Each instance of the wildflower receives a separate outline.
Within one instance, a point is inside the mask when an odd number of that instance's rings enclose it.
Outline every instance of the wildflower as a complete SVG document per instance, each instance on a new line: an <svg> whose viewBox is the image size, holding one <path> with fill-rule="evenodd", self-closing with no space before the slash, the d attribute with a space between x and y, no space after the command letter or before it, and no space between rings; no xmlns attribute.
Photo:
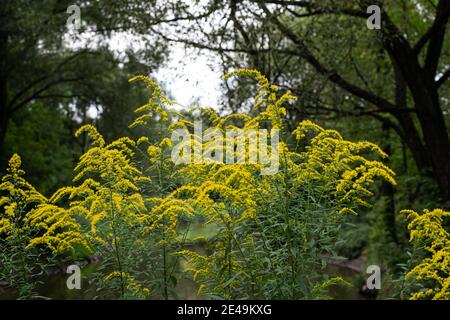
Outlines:
<svg viewBox="0 0 450 320"><path fill-rule="evenodd" d="M406 215L410 221L408 225L410 232L410 241L421 248L428 252L428 256L426 257L406 274L405 279L415 279L421 282L426 286L427 282L436 285L431 288L425 287L425 290L414 293L411 298L412 300L431 298L434 300L446 299L450 299L450 233L445 229L446 219L450 218L450 213L440 209L436 209L431 211L425 209L422 214L417 213L411 210L403 210L401 213Z"/></svg>

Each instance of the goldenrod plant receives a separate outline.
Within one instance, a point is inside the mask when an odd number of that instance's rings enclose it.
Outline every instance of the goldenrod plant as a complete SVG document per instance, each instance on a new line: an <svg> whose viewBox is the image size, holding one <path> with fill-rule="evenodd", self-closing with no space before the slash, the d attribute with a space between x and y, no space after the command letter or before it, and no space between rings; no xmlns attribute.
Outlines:
<svg viewBox="0 0 450 320"><path fill-rule="evenodd" d="M8 173L3 177L0 186L0 249L0 278L19 290L18 296L28 298L35 295L35 289L39 282L38 278L52 263L52 257L58 257L63 258L69 256L75 257L81 249L87 247L87 242L75 217L69 212L54 205L23 178L25 173L21 168L21 158L16 153L9 161Z"/></svg>
<svg viewBox="0 0 450 320"><path fill-rule="evenodd" d="M413 264L407 272L404 280L412 282L415 289L410 298L414 300L422 299L445 300L450 299L450 234L447 228L450 217L450 212L438 208L433 210L424 210L423 213L418 213L412 210L405 210L401 212L407 216L409 221L410 239L415 249L416 255L411 257ZM419 255L419 261L416 261Z"/></svg>
<svg viewBox="0 0 450 320"><path fill-rule="evenodd" d="M341 226L349 216L357 215L360 206L370 206L371 189L378 178L395 185L394 172L379 160L387 155L377 146L369 142L353 142L345 140L337 131L325 129L310 121L302 121L292 133L285 128L286 106L296 98L288 92L283 93L256 70L231 71L225 78L240 76L257 80L257 93L249 114L222 115L209 108L193 108L190 113L177 113L156 82L144 76L135 77L129 81L142 80L151 92L149 102L135 110L139 115L130 127L151 128L152 136L143 136L135 140L125 136L108 144L94 126L86 125L77 130L77 136L85 134L90 138L90 147L81 157L74 171L74 185L62 188L47 200L23 180L18 155L11 158L10 173L3 178L1 204L5 209L0 222L0 237L2 248L15 247L26 253L33 248L47 248L47 256L56 257L65 254L75 259L80 252L97 258L100 266L93 279L99 291L109 298L177 298L175 288L182 277L190 275L197 284L199 296L230 299L318 299L327 297L327 288L346 281L326 271L329 258L336 255L334 250ZM189 238L191 224L210 226L213 232L205 237ZM210 126L204 128L197 126L200 119ZM18 259L16 255L2 254L13 260Z"/></svg>
<svg viewBox="0 0 450 320"><path fill-rule="evenodd" d="M174 268L173 262L169 265L170 248L177 240L175 226L178 217L173 209L163 210L159 199L152 196L164 192L162 183L167 177L161 176L163 168L157 164L160 153L158 147L148 146L146 153L147 162L146 175L138 168L139 164L135 160L135 152L146 155L142 149L145 139L140 139L136 142L128 138L121 138L108 145L93 126L88 125L79 129L77 136L86 132L92 140L91 147L81 158L75 170L76 174L74 181L79 183L79 186L62 188L51 198L56 203L65 197L69 197L70 211L83 217L85 233L91 247L101 262L101 267L95 280L98 286L106 288L109 294L116 291L120 298L146 298L152 294L168 299L169 293L169 282L173 277Z"/></svg>
<svg viewBox="0 0 450 320"><path fill-rule="evenodd" d="M364 151L374 151L382 157L386 156L377 146L368 142L353 143L345 140L335 131L324 129L306 120L293 132L300 144L292 146L281 140L276 151L272 149L270 154L279 153L279 171L270 175L261 175L262 164L239 163L225 164L218 162L190 163L179 169L180 173L185 175L187 183L174 193L189 193L200 213L205 216L207 223L216 225L217 233L207 241L209 254L205 255L191 250L185 250L179 253L186 256L195 280L199 283L199 291L219 298L281 298L288 299L313 298L322 296L323 283L332 285L333 281L324 274L328 255L333 255L333 245L337 239L340 225L347 214L356 214L357 206L370 204L364 199L371 195L370 187L375 178L381 178L395 184L393 171L378 161L368 160L362 155ZM281 135L288 135L283 130L284 104L295 97L288 93L278 96L278 88L268 82L266 78L254 70L239 70L226 76L239 75L255 78L258 83L258 94L255 98L254 110L258 111L255 116L243 115L233 115L221 117L210 110L205 110L217 130L236 129L236 125L229 122L231 118L240 120L242 130L265 128L281 130ZM247 140L246 150L247 156L253 151ZM204 146L207 151L211 142L207 141ZM263 148L270 150L270 145ZM305 145L301 149L300 142Z"/></svg>

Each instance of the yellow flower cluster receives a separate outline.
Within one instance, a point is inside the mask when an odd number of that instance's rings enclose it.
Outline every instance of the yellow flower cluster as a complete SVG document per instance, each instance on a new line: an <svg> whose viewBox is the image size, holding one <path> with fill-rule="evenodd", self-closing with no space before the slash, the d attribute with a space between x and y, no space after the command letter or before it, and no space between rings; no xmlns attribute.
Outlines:
<svg viewBox="0 0 450 320"><path fill-rule="evenodd" d="M341 206L340 213L357 213L352 209L359 205L369 205L364 198L373 194L369 189L376 178L382 178L395 185L394 172L381 162L368 160L362 154L368 151L374 152L382 157L387 157L378 146L369 142L352 142L344 140L338 132L324 129L310 121L303 121L293 133L298 140L307 141L307 146L304 152L291 151L282 140L279 145L280 158L284 165L294 176L299 186L306 182L315 181L319 182L324 192L334 193ZM216 214L224 209L225 201L241 209L242 217L253 217L259 200L274 191L273 177L259 177L255 174L261 167L261 163L244 163L226 164L204 161L200 163L188 164L178 169L178 174L183 177L193 191L194 204L203 208L205 212ZM260 128L265 120L269 120L271 127L281 129L284 113L283 106L285 102L294 98L288 93L278 97L277 93L278 89L256 70L243 69L235 71L225 76L227 78L234 75L253 77L258 81L258 94L255 98L255 108L264 108L255 116L237 114L221 117L211 109L203 109L216 129L223 133L226 128L237 128L233 124L227 125L230 121L239 120L243 123L240 129ZM244 156L256 151L247 138ZM213 142L209 141L200 146L202 150L209 151ZM226 138L219 138L214 144L225 145L229 144ZM193 127L192 123L183 119L179 121L187 127Z"/></svg>
<svg viewBox="0 0 450 320"><path fill-rule="evenodd" d="M81 217L89 223L89 237L102 243L110 242L113 235L108 232L98 233L98 224L106 224L110 226L106 229L111 229L114 221L118 219L130 225L137 225L147 219L147 211L139 185L149 181L133 163L131 159L135 153L133 149L137 144L129 138L121 138L106 145L103 138L93 126L87 125L79 129L76 134L77 136L86 131L93 140L92 146L86 153L82 155L78 164L75 169L76 175L73 182L81 182L78 186L61 188L50 199L52 203L56 203L66 196L71 200L70 207L68 211Z"/></svg>
<svg viewBox="0 0 450 320"><path fill-rule="evenodd" d="M423 282L436 284L431 288L426 288L418 292L414 293L411 299L415 300L420 299L426 299L430 298L434 300L450 299L450 234L445 226L450 217L450 213L440 209L436 209L432 211L424 210L421 215L411 210L403 210L402 213L407 215L410 221L408 228L410 231L410 241L422 248L427 252L429 256L425 258L417 265L413 269L409 271L405 277L406 280L413 278Z"/></svg>
<svg viewBox="0 0 450 320"><path fill-rule="evenodd" d="M119 272L115 271L110 273L104 277L105 280L109 280L120 279L124 281L126 289L128 289L135 297L148 298L151 292L150 289L144 286L140 283L132 276L129 273L125 272Z"/></svg>
<svg viewBox="0 0 450 320"><path fill-rule="evenodd" d="M290 153L290 164L299 184L309 181L321 181L321 190L325 193L334 193L338 201L342 206L340 213L356 213L352 208L359 205L370 206L364 198L374 195L369 189L377 177L383 179L396 186L394 178L395 174L389 167L379 161L372 161L366 158L362 154L368 151L373 152L383 158L388 156L376 145L369 142L353 142L344 140L336 130L326 130L308 120L300 123L294 133L298 141L310 140L304 152Z"/></svg>
<svg viewBox="0 0 450 320"><path fill-rule="evenodd" d="M211 109L197 108L209 121L217 132L223 133L228 130L251 132L245 139L244 147L232 164L200 158L193 152L191 163L178 164L170 157L174 147L169 135L178 127L187 130L193 139L187 142L192 151L211 152L219 145L234 148L235 138L224 135L204 143L194 128L194 123L188 118L170 109L172 102L164 96L158 84L147 77L139 76L129 81L142 80L152 91L148 103L136 110L141 115L130 126L148 125L150 118L158 120L166 125L161 140L156 142L144 137L134 140L124 137L108 144L94 126L86 125L77 130L76 137L86 133L91 138L91 148L81 156L75 169L74 186L61 188L49 200L40 194L22 178L20 157L15 155L11 158L7 176L2 178L0 205L4 209L0 214L0 236L10 237L16 232L28 232L32 234L26 248L45 246L55 254L74 252L79 245L94 250L97 245L118 248L126 236L117 233L118 225L138 234L142 239L157 234L166 256L166 243L176 241L179 224L199 215L209 223L232 229L242 223L254 221L268 201L281 193L290 196L307 184L332 197L331 202L336 215L355 214L357 206L369 204L366 199L371 194L370 187L378 177L395 184L393 172L383 163L365 158L362 154L370 152L386 157L379 147L369 142L352 142L344 140L338 132L324 129L309 121L302 121L293 134L306 148L299 150L289 145L282 138L276 150L271 150L272 145L267 142L256 144L250 142L264 138L258 129L284 130L285 104L295 99L289 92L280 95L279 89L257 71L244 69L227 74L226 78L236 75L254 78L258 85L252 115L236 114L221 116ZM226 260L229 272L238 272L242 267L229 248L229 244L236 241L229 236L210 243L213 255L202 255L194 251L184 250L178 253L187 257L195 278L205 288L209 275L214 272L222 277L219 266ZM262 150L270 153L270 158L280 162L280 170L272 175L262 175L261 171L267 164L248 160ZM131 291L148 293L131 275L120 270L105 277L110 280L119 277L126 280ZM231 288L239 286L240 279L236 278L226 287ZM245 235L247 245L251 246L254 235Z"/></svg>
<svg viewBox="0 0 450 320"><path fill-rule="evenodd" d="M51 249L54 254L63 253L67 253L74 254L77 247L89 248L89 246L83 234L82 234L80 226L77 222L75 217L72 217L70 212L62 208L60 208L51 204L45 204L39 206L28 214L24 220L31 233L34 230L39 230L42 235L31 238L27 247L30 248L40 245L44 245L50 249Z"/></svg>
<svg viewBox="0 0 450 320"><path fill-rule="evenodd" d="M12 156L9 162L8 174L3 177L0 186L0 191L3 195L0 200L0 207L4 208L0 213L0 236L6 237L6 245L14 239L25 239L25 249L28 250L34 247L43 247L51 250L53 254L71 254L75 253L76 248L87 247L85 239L75 218L67 211L50 204L48 200L31 186L23 177L25 173L21 168L21 157L16 154Z"/></svg>
<svg viewBox="0 0 450 320"><path fill-rule="evenodd" d="M137 76L130 79L129 82L133 82L138 80L143 81L152 92L151 96L149 99L148 103L142 106L135 110L136 113L144 113L136 119L130 126L132 128L141 125L146 125L149 123L147 121L155 116L159 116L161 121L166 122L169 120L169 113L165 107L164 109L164 105L172 105L173 103L163 95L162 91L158 84L154 81L144 76Z"/></svg>
<svg viewBox="0 0 450 320"><path fill-rule="evenodd" d="M165 198L151 199L156 205L151 209L152 215L160 217L154 223L161 221L163 216L169 213L174 215L199 213L207 218L207 223L221 224L225 226L234 225L246 220L255 219L260 207L277 192L278 185L284 174L288 171L297 186L312 183L323 192L334 196L337 215L356 214L355 209L360 205L370 205L365 198L373 194L369 189L378 177L395 184L394 172L381 162L367 159L362 155L366 152L373 152L381 157L387 157L377 145L367 142L352 142L344 140L340 134L333 130L326 130L309 121L303 121L292 134L307 147L304 151L291 150L283 140L278 145L279 156L282 166L280 172L272 176L261 176L259 173L264 164L245 161L238 162L240 156L248 160L250 154L258 151L259 146L249 144L251 137L247 137L243 155L239 155L234 164L226 164L208 159L195 161L195 147L205 152L209 152L217 146L235 145L225 136L220 136L211 141L204 142L191 130L195 127L193 122L181 116L169 126L169 132L177 128L189 130L192 139L187 142L194 152L190 163L174 166L166 156L161 162L162 153L160 147L150 146L146 152L154 161L171 169L171 178L182 184ZM223 133L228 129L243 130L265 128L282 130L285 113L284 103L296 99L289 92L279 96L277 86L273 85L262 75L257 70L236 70L224 77L228 78L237 75L255 78L258 84L258 91L253 109L259 111L253 116L242 114L233 114L222 117L213 110L197 107L218 132ZM213 244L215 255L203 256L193 251L185 250L181 252L188 260L195 278L204 289L208 276L224 258L228 248L224 242L218 241ZM241 267L232 258L228 263L230 269L237 270ZM167 136L161 144L171 148ZM162 108L165 113L170 104L165 103ZM170 228L174 228L174 222L169 222ZM168 221L175 221L176 217L172 216Z"/></svg>
<svg viewBox="0 0 450 320"><path fill-rule="evenodd" d="M273 129L283 129L282 121L287 112L283 106L286 102L296 100L296 97L289 92L286 93L280 97L278 97L278 87L270 83L267 78L258 71L253 69L239 69L225 75L225 79L235 76L247 77L255 79L258 83L258 87L257 89L258 93L255 97L255 103L253 107L255 109L262 109L258 116L257 116L252 119L247 119L246 129L252 127L256 123L265 120L269 120Z"/></svg>

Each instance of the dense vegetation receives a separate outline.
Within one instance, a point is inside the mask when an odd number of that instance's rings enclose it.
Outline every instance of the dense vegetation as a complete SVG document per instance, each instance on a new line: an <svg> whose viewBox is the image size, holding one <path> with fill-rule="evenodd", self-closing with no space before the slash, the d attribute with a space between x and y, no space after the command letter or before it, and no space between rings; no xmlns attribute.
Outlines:
<svg viewBox="0 0 450 320"><path fill-rule="evenodd" d="M95 265L95 272L83 275L95 298L160 299L183 298L178 287L187 279L195 283L196 297L235 299L320 299L332 297L331 288L350 286L364 294L403 299L450 299L450 236L449 232L450 170L450 81L449 0L261 1L80 1L82 30L66 30L68 1L0 1L0 210L0 292L14 298L39 298L47 278L70 263ZM212 52L219 60L225 75L221 107L208 108L196 106L180 111L161 85L148 77L169 59L171 45L182 44L192 52ZM220 145L224 152L238 150L237 141L214 133L250 131L258 138L260 129L279 130L278 152L270 152L271 144L253 146L248 135L242 154L226 165L218 160ZM364 288L369 264L382 267L382 289L376 292ZM271 164L240 162L264 150L280 165L274 174L261 174ZM366 7L377 3L382 9L382 29L368 31ZM174 152L180 149L171 138L176 130L185 130L190 138L181 148L191 163L174 161ZM139 46L118 52L108 42L120 33L139 41ZM352 282L332 266L346 266L344 260L359 262L359 278ZM203 131L194 130L197 121L203 122ZM146 85L129 85L130 78ZM198 161L199 152L210 156Z"/></svg>

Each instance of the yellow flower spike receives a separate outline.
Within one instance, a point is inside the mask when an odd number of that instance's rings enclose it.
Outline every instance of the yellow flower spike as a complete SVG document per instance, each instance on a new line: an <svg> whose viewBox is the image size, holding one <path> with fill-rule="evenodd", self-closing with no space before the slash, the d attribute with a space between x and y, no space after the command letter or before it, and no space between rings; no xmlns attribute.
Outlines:
<svg viewBox="0 0 450 320"><path fill-rule="evenodd" d="M82 134L86 132L88 135L93 141L93 146L102 147L106 144L102 136L100 135L95 127L91 125L84 125L76 131L75 136L78 137Z"/></svg>
<svg viewBox="0 0 450 320"><path fill-rule="evenodd" d="M159 156L161 151L159 147L153 146L149 146L147 150L147 154L151 157L149 158L154 158Z"/></svg>
<svg viewBox="0 0 450 320"><path fill-rule="evenodd" d="M410 231L410 241L424 249L429 254L424 259L406 274L405 280L415 279L427 283L431 282L435 284L436 288L430 288L424 291L414 293L411 298L412 300L425 299L441 300L442 299L450 299L450 233L445 229L446 222L450 217L450 213L439 208L434 210L425 210L420 214L412 210L404 210L400 213L406 215L409 221L408 228Z"/></svg>
<svg viewBox="0 0 450 320"><path fill-rule="evenodd" d="M141 137L137 140L137 145L140 145L145 143L149 143L149 141L148 137L143 136Z"/></svg>
<svg viewBox="0 0 450 320"><path fill-rule="evenodd" d="M17 154L13 154L9 161L9 166L7 170L10 174L21 175L23 175L25 171L21 170L21 157Z"/></svg>
<svg viewBox="0 0 450 320"><path fill-rule="evenodd" d="M173 147L172 140L166 137L166 138L163 139L159 145L159 147L164 149L165 148L171 148Z"/></svg>

